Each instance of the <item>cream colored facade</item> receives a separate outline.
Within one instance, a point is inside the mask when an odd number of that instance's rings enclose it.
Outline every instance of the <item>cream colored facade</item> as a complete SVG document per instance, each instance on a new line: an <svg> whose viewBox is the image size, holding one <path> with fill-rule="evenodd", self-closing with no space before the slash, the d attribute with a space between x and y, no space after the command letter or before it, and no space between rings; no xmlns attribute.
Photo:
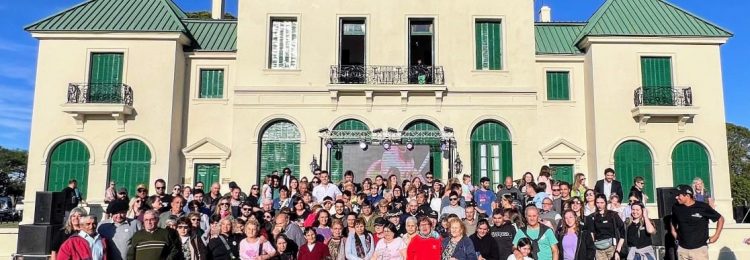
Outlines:
<svg viewBox="0 0 750 260"><path fill-rule="evenodd" d="M235 181L245 190L255 183L259 172L259 140L267 126L282 119L292 123L300 130L300 169L302 176L311 176L308 165L321 149L318 128L333 129L341 120L359 119L371 129L392 127L401 130L415 120L428 120L440 128L447 126L454 128L458 152L464 162L464 174L472 174L471 133L481 123L491 121L507 126L512 140L512 175L517 179L526 171L536 173L543 164L572 164L576 172L587 174L589 187L603 177L604 168L615 168L614 153L619 144L629 140L640 141L650 149L653 160L654 187L673 186L671 154L677 144L688 139L704 145L710 156L711 187L719 210L730 223L732 214L722 87L720 47L728 38L610 37L585 37L580 44L583 54L536 54L533 1L476 1L471 4L439 1L316 1L291 0L240 2L237 25L237 51L182 51L192 40L182 33L129 32L33 32L33 36L40 40L29 159L25 223L32 222L34 191L45 190L49 153L61 140L74 139L84 142L90 153L87 202L92 205L102 203L108 178L110 154L123 139L143 140L152 154L149 183L161 177L170 185L181 183L193 185L195 163L220 163L220 183ZM366 19L366 64L408 66L409 18L431 18L434 22L434 64L445 68L445 85L330 84L330 66L338 64L339 20L350 16ZM123 82L133 87L133 111L122 120L117 114L132 108L124 105L67 104L64 87L73 82L87 82L90 52L111 51L124 53ZM671 56L674 86L692 86L694 99L691 107L636 107L633 103L633 90L641 85L641 56ZM298 25L298 67L291 70L269 69L269 32L271 17L296 18ZM502 70L493 71L476 70L474 22L478 19L502 20ZM200 69L217 68L225 70L223 98L199 99ZM547 101L545 71L568 71L570 76L570 101ZM738 255L750 256L737 242L747 227L729 224L719 243ZM721 246L711 246L711 255L718 258ZM447 176L449 160L443 160L443 177ZM626 191L633 181L621 180Z"/></svg>

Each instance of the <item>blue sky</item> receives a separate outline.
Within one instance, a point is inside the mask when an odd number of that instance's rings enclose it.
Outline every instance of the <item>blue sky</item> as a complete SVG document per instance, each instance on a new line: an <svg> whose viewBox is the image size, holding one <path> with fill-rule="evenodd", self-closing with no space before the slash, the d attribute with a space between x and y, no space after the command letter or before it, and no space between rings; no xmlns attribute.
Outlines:
<svg viewBox="0 0 750 260"><path fill-rule="evenodd" d="M32 107L37 50L37 41L23 30L24 26L81 2L83 0L49 0L9 1L0 1L0 77L0 147L28 149L30 122ZM750 97L750 78L744 69L750 68L750 23L746 20L750 6L750 1L735 0L717 1L693 0L670 0L676 4L733 32L735 37L722 47L722 56L725 103L727 121L750 127L750 106L746 105ZM552 8L553 21L586 21L605 0L535 0L538 8L542 2ZM176 0L179 6L187 11L206 10L210 8L210 0ZM227 0L227 11L236 14L237 0Z"/></svg>

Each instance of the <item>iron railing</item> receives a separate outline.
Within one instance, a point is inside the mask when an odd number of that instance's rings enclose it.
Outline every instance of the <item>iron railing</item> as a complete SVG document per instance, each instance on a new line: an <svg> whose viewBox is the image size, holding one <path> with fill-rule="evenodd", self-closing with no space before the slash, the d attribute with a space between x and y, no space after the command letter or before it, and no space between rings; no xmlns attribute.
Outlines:
<svg viewBox="0 0 750 260"><path fill-rule="evenodd" d="M444 72L442 66L427 66L423 65L405 66L356 65L332 65L330 71L330 80L331 84L359 84L382 85L400 85L413 84L440 85L444 85Z"/></svg>
<svg viewBox="0 0 750 260"><path fill-rule="evenodd" d="M634 92L634 103L636 107L643 106L692 106L692 91L690 87L681 88L669 86L662 87L643 87L637 88Z"/></svg>
<svg viewBox="0 0 750 260"><path fill-rule="evenodd" d="M133 102L133 95L132 88L126 84L118 83L70 83L68 88L67 103L93 103L116 104L124 104L132 106Z"/></svg>

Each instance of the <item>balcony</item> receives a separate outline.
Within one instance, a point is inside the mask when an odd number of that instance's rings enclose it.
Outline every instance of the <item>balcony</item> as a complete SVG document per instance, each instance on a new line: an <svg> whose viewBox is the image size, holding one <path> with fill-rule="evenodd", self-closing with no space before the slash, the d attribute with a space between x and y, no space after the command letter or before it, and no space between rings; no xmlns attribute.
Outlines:
<svg viewBox="0 0 750 260"><path fill-rule="evenodd" d="M118 124L117 130L124 131L124 126L127 116L132 115L134 111L132 106L133 102L133 93L132 88L128 85L120 83L69 83L67 91L67 102L62 105L64 112L70 114L76 121L78 131L83 131L83 126L87 120L107 118L114 119Z"/></svg>
<svg viewBox="0 0 750 260"><path fill-rule="evenodd" d="M331 65L330 80L331 84L357 84L380 85L444 85L444 74L442 66L427 66L423 65L405 66L390 66L368 65Z"/></svg>
<svg viewBox="0 0 750 260"><path fill-rule="evenodd" d="M693 96L691 87L679 87L665 86L663 87L641 87L634 90L634 106L636 107L631 110L632 116L639 122L641 131L645 131L645 126L649 123L659 122L664 123L677 122L679 131L683 131L686 124L691 121L697 113L698 107L693 106Z"/></svg>
<svg viewBox="0 0 750 260"><path fill-rule="evenodd" d="M409 96L414 94L423 95L434 95L437 111L440 111L444 94L447 90L444 79L444 71L442 66L428 66L424 65L404 66L358 65L331 65L330 70L330 78L329 91L334 112L337 109L340 95L365 95L367 111L371 111L373 103L373 97L378 94L392 95L394 92L400 95L402 111L406 111L409 101Z"/></svg>

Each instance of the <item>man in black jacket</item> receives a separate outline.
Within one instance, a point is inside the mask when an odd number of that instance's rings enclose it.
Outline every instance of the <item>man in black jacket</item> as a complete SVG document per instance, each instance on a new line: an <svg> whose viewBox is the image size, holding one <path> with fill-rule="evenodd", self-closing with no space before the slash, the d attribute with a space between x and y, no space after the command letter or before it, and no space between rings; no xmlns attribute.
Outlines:
<svg viewBox="0 0 750 260"><path fill-rule="evenodd" d="M78 205L82 199L80 191L77 188L77 179L70 179L67 187L62 190L64 194L65 199L64 203L65 218L67 219L72 209L78 206Z"/></svg>
<svg viewBox="0 0 750 260"><path fill-rule="evenodd" d="M495 240L499 254L499 259L507 259L510 254L512 254L513 248L513 240L516 233L516 229L506 218L507 213L501 208L495 208L492 213L492 220L493 224L490 228L490 236Z"/></svg>
<svg viewBox="0 0 750 260"><path fill-rule="evenodd" d="M612 168L608 168L604 170L605 178L597 181L595 185L595 189L594 189L597 194L604 194L606 195L608 202L611 194L618 194L619 198L623 198L623 192L621 184L619 181L615 180L615 172Z"/></svg>

